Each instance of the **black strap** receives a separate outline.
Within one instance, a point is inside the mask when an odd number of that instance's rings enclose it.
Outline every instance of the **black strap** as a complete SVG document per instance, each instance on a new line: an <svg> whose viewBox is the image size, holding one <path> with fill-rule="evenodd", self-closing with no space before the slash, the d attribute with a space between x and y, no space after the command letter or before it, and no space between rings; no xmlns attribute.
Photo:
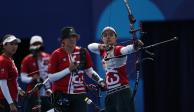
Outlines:
<svg viewBox="0 0 194 112"><path fill-rule="evenodd" d="M86 48L81 48L80 51L80 63L78 67L79 70L84 70L86 66Z"/></svg>

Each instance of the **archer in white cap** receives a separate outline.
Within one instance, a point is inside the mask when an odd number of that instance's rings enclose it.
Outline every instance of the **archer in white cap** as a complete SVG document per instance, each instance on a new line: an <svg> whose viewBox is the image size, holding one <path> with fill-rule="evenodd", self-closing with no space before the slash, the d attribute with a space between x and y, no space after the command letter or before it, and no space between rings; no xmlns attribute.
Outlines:
<svg viewBox="0 0 194 112"><path fill-rule="evenodd" d="M88 45L88 49L92 52L98 54L102 57L102 63L104 68L106 72L106 76L105 76L107 88L107 94L106 98L105 105L106 112L133 112L135 111L134 104L131 99L131 93L129 83L128 76L126 68L127 58L126 54L132 53L136 51L138 46L144 45L142 44L144 43L135 45L133 44L125 46L119 45L117 43L117 34L116 30L112 27L108 26L103 29L101 34L102 36L102 42L104 43L92 43ZM108 59L106 58L114 57L116 56L121 56L117 58Z"/></svg>
<svg viewBox="0 0 194 112"><path fill-rule="evenodd" d="M22 61L21 66L21 81L27 84L27 88L26 92L28 92L38 83L42 83L48 76L47 70L48 66L48 63L50 56L51 55L43 51L42 46L43 48L43 40L41 36L38 35L32 36L30 40L30 47L29 49L31 53L25 57L24 58ZM26 104L24 108L25 112L30 111L34 111L31 109L39 103L37 103L40 96L41 104L41 112L45 112L51 108L50 99L49 101L48 93L51 92L50 88L50 84L48 81L38 92L40 93L38 94L33 94L32 98L30 98L24 103Z"/></svg>
<svg viewBox="0 0 194 112"><path fill-rule="evenodd" d="M30 45L32 45L37 42L41 43L42 44L43 44L43 40L41 36L37 35L33 36L32 36L30 40Z"/></svg>
<svg viewBox="0 0 194 112"><path fill-rule="evenodd" d="M37 55L38 52L33 52L35 51L39 51L43 46L43 40L41 36L37 35L33 36L32 36L30 40L30 48L29 48L32 53L37 53L32 55Z"/></svg>
<svg viewBox="0 0 194 112"><path fill-rule="evenodd" d="M7 112L16 112L17 110L15 103L17 103L17 98L18 92L21 96L22 92L23 92L24 95L24 91L22 91L19 87L17 83L18 72L16 66L12 57L16 52L18 48L18 43L19 43L22 41L18 38L17 38L13 35L8 34L4 36L1 42L2 48L2 54L0 54L0 91L0 101L2 106L3 104L4 108L0 108L0 111Z"/></svg>
<svg viewBox="0 0 194 112"><path fill-rule="evenodd" d="M109 26L106 26L102 31L102 35L103 35L105 31L109 30L113 32L115 35L116 37L117 35L116 31L113 27Z"/></svg>
<svg viewBox="0 0 194 112"><path fill-rule="evenodd" d="M7 42L8 43L15 41L17 43L21 43L21 41L18 37L17 39L14 35L6 34L8 35L5 35L2 41L2 43L4 46Z"/></svg>

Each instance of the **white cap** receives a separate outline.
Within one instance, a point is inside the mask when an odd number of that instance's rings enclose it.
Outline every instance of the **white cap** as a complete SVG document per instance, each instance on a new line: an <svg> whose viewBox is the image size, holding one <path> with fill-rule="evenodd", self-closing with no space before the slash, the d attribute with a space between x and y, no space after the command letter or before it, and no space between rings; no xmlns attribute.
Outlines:
<svg viewBox="0 0 194 112"><path fill-rule="evenodd" d="M4 41L3 39L3 45L5 45L7 43L11 42L15 40L19 43L21 43L21 41L18 37L17 39L14 35L8 35L7 39L6 37Z"/></svg>
<svg viewBox="0 0 194 112"><path fill-rule="evenodd" d="M106 30L111 30L112 31L117 35L116 31L113 27L109 26L107 26L102 30L102 34L101 32L102 35Z"/></svg>
<svg viewBox="0 0 194 112"><path fill-rule="evenodd" d="M36 42L44 43L43 42L43 40L41 36L35 35L36 36L32 36L30 41L30 45L31 45Z"/></svg>

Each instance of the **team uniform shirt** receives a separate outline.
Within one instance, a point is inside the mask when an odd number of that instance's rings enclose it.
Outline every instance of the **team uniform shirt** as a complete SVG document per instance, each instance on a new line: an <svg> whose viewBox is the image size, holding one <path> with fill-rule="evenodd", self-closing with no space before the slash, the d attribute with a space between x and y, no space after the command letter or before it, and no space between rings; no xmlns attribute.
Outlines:
<svg viewBox="0 0 194 112"><path fill-rule="evenodd" d="M38 59L34 58L32 54L27 55L23 60L21 64L21 73L27 73L28 75L28 77L32 77L33 75L37 74L39 75L41 80L44 81L48 76L48 64L50 55L48 53L42 52L41 51L40 57L42 58ZM35 85L37 83L34 83L33 81L27 85L27 91L33 90L32 89ZM45 96L46 94L46 89L44 85L43 88L40 89L40 96ZM49 86L48 84L47 86Z"/></svg>
<svg viewBox="0 0 194 112"><path fill-rule="evenodd" d="M53 82L52 88L54 92L57 91L59 91L65 94L76 94L85 93L86 91L84 83L84 70L77 70L76 72L72 72L68 74L62 78ZM55 50L52 54L50 59L49 64L48 70L51 75L54 73L64 70L64 69L69 68L70 63L75 63L79 64L80 62L80 47L75 47L72 53L70 54L65 51L64 48L59 48ZM93 66L93 64L90 56L87 50L86 51L86 62L85 69L87 69Z"/></svg>
<svg viewBox="0 0 194 112"><path fill-rule="evenodd" d="M128 76L126 67L127 57L128 56L124 56L117 58L113 58L105 61L104 59L110 57L112 57L122 55L121 50L124 46L114 46L110 51L102 50L100 50L100 54L102 58L102 60L103 66L106 72L106 81L107 89L110 90L121 86L128 85L129 81L128 83Z"/></svg>
<svg viewBox="0 0 194 112"><path fill-rule="evenodd" d="M7 80L7 85L9 89L10 94L13 101L16 101L17 99L18 90L17 89L17 81L18 71L14 62L12 59L4 55L0 55L0 80ZM5 99L5 98L3 94L1 88L0 90L0 100Z"/></svg>

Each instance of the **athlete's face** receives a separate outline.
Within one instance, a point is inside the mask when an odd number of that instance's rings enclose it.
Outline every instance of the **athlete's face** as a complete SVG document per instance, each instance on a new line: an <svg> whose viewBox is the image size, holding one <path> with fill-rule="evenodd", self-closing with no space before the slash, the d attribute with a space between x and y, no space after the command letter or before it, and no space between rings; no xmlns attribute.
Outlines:
<svg viewBox="0 0 194 112"><path fill-rule="evenodd" d="M15 39L14 41L7 43L3 46L4 50L5 53L11 56L16 53L16 52L18 48L18 43Z"/></svg>
<svg viewBox="0 0 194 112"><path fill-rule="evenodd" d="M77 42L78 37L75 35L73 35L68 38L63 39L62 43L64 47L75 47Z"/></svg>
<svg viewBox="0 0 194 112"><path fill-rule="evenodd" d="M116 34L111 30L108 30L104 31L102 35L102 39L103 43L108 45L112 45L116 44L117 38L116 39Z"/></svg>

